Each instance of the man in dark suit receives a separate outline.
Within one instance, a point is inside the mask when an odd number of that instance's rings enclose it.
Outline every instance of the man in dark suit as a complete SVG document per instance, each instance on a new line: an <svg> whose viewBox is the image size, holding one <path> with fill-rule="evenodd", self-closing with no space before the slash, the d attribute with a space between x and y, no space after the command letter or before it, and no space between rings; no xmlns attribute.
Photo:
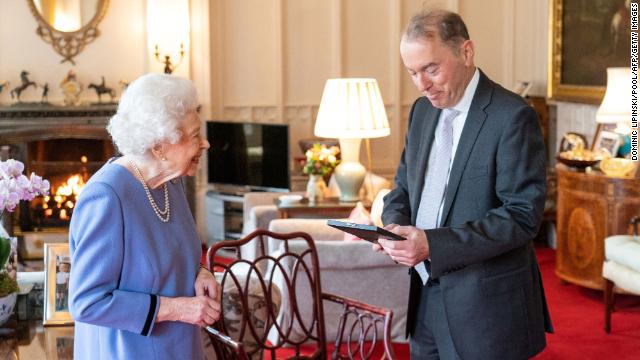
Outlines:
<svg viewBox="0 0 640 360"><path fill-rule="evenodd" d="M373 250L384 251L395 261L410 267L411 285L407 323L412 359L525 359L539 353L546 345L545 332L552 329L532 240L537 232L541 221L546 190L544 146L536 114L520 97L493 82L474 65L474 45L460 16L443 10L419 13L411 19L402 38L400 50L404 64L416 86L424 96L416 100L411 110L405 146L395 178L396 188L386 196L382 218L388 230L406 237L405 241L380 240Z"/></svg>

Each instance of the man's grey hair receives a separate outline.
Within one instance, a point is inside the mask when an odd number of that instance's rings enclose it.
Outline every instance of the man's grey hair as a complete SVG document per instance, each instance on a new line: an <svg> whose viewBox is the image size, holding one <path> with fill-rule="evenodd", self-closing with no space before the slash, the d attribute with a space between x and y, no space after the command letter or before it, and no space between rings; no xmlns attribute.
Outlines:
<svg viewBox="0 0 640 360"><path fill-rule="evenodd" d="M404 41L414 41L422 39L427 40L432 40L438 37L446 45L451 48L454 53L458 54L460 49L460 45L465 41L470 39L467 28L461 17L457 14L449 11L441 10L423 10L410 19L402 37Z"/></svg>

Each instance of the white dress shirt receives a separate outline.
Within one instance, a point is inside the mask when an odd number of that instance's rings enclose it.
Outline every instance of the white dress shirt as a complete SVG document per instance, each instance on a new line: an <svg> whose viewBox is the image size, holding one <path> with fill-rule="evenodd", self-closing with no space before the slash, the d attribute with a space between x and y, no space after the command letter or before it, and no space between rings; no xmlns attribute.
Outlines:
<svg viewBox="0 0 640 360"><path fill-rule="evenodd" d="M461 100L451 108L461 112L453 119L452 124L453 139L451 160L449 166L449 171L447 174L447 184L457 148L467 117L479 80L479 72L477 68L476 69L473 76L467 87ZM440 224L444 202L444 196L443 198L438 213L437 224ZM443 111L441 114L434 134L437 134L442 126ZM433 154L436 146L436 142L440 140L436 136L431 147L430 154ZM420 219L416 219L416 227L424 230L426 228L420 226ZM426 179L426 172L425 174L425 181ZM427 167L427 173L429 170Z"/></svg>

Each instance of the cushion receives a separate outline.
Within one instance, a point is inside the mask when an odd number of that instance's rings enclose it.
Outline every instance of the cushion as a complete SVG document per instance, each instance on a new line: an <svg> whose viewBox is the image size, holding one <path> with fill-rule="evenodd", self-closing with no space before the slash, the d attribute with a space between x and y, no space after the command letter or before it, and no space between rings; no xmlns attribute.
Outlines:
<svg viewBox="0 0 640 360"><path fill-rule="evenodd" d="M603 277L612 281L617 287L629 292L640 295L640 273L632 269L613 261L605 261L603 265Z"/></svg>
<svg viewBox="0 0 640 360"><path fill-rule="evenodd" d="M259 339L254 338L249 328L245 329L244 335L242 339L239 338L240 327L242 312L242 300L240 296L238 288L231 277L227 276L223 283L223 273L216 273L216 280L224 286L223 287L222 305L223 311L223 321L230 337L235 340L243 342L246 353L252 353L251 359L263 359L263 350L253 353L255 351L261 347L257 341L265 336L272 324L265 301L265 295L256 274L252 273L249 281L248 290L248 310L250 313L251 322L257 333ZM246 278L249 267L241 263L233 265L232 269L242 288L246 282ZM275 317L278 314L281 302L281 293L279 288L275 284L271 284L271 293L272 301L275 307L274 311Z"/></svg>
<svg viewBox="0 0 640 360"><path fill-rule="evenodd" d="M384 197L392 190L388 189L381 189L376 196L373 202L371 207L371 211L370 215L373 225L380 227L383 227L384 225L382 222L381 217L384 205L384 200L383 202Z"/></svg>
<svg viewBox="0 0 640 360"><path fill-rule="evenodd" d="M361 224L372 225L369 212L365 208L362 202L358 202L354 209L351 211L350 215L346 221ZM357 241L362 240L355 235L345 232L344 235L344 241Z"/></svg>
<svg viewBox="0 0 640 360"><path fill-rule="evenodd" d="M381 190L385 189L389 189L391 186L391 182L383 177L377 175L367 171L361 192L361 197L373 202L375 198Z"/></svg>
<svg viewBox="0 0 640 360"><path fill-rule="evenodd" d="M613 261L628 268L640 273L640 240L630 235L618 235L605 238L605 259Z"/></svg>
<svg viewBox="0 0 640 360"><path fill-rule="evenodd" d="M392 190L388 189L381 189L376 196L372 204L370 213L366 210L361 202L358 202L356 206L352 211L349 217L346 221L362 224L373 225L380 227L384 226L381 217L384 205L384 197ZM348 233L344 233L344 240L360 240L357 236Z"/></svg>

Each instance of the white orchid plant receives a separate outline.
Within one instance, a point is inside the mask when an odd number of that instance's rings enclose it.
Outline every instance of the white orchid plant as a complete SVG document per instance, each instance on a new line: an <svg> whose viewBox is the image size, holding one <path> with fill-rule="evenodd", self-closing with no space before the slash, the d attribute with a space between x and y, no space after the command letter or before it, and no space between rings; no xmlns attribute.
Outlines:
<svg viewBox="0 0 640 360"><path fill-rule="evenodd" d="M0 161L0 221L5 211L9 212L13 212L21 200L31 200L37 196L44 195L48 195L50 187L49 181L43 179L43 178L32 173L29 178L23 174L24 166L22 162L11 159L4 161ZM9 259L14 251L12 248L12 240L6 237L3 229L0 233L0 298L19 290L16 280L15 271L9 263Z"/></svg>
<svg viewBox="0 0 640 360"><path fill-rule="evenodd" d="M44 179L32 172L29 178L23 174L24 166L22 162L11 159L4 161L0 161L0 218L4 211L13 212L15 208L21 200L25 200L29 201L40 195L48 195L50 187L49 181Z"/></svg>

